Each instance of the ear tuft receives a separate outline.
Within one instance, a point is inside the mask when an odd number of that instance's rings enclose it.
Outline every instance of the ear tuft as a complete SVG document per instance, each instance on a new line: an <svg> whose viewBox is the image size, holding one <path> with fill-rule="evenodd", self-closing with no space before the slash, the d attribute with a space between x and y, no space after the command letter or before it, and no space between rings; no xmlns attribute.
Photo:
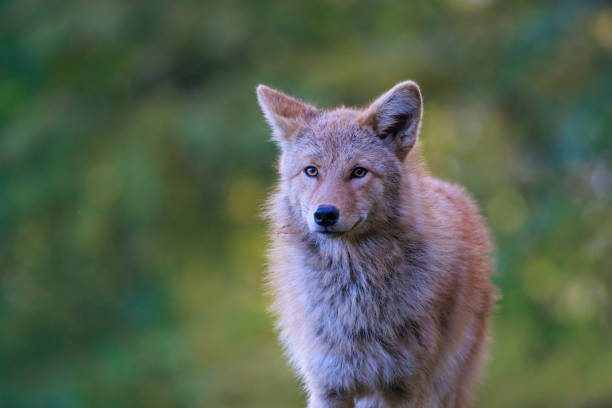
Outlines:
<svg viewBox="0 0 612 408"><path fill-rule="evenodd" d="M421 123L422 111L422 96L418 85L412 81L405 81L399 83L375 100L360 116L359 120L361 125L371 127L381 139L389 139L399 157L403 159L410 150L416 141Z"/></svg>
<svg viewBox="0 0 612 408"><path fill-rule="evenodd" d="M313 106L281 92L263 85L259 85L256 90L259 104L267 121L272 129L272 135L274 140L281 142L289 140L298 128L306 122L317 113L317 109Z"/></svg>

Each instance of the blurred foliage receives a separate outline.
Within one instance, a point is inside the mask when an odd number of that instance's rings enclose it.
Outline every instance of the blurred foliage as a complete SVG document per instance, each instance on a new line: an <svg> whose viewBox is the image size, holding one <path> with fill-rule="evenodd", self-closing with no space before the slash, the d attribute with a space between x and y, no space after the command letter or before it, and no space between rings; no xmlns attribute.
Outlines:
<svg viewBox="0 0 612 408"><path fill-rule="evenodd" d="M496 282L504 295L496 312L494 340L486 375L479 391L479 407L612 407L612 7L605 1L527 1L465 0L361 3L357 1L254 2L233 0L222 2L152 0L147 2L11 0L0 2L0 407L299 407L305 399L277 344L262 283L266 234L258 213L275 177L275 150L255 100L254 89L260 81L323 106L361 105L402 79L418 80L426 98L422 135L427 159L433 174L467 185L488 218L498 244Z"/></svg>

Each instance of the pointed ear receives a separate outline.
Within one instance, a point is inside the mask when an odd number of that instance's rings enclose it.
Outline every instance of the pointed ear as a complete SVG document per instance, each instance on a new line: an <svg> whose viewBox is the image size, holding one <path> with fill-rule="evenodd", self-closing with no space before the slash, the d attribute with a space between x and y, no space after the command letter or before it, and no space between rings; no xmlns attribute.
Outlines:
<svg viewBox="0 0 612 408"><path fill-rule="evenodd" d="M257 86L257 95L259 104L269 125L271 126L273 139L281 144L289 140L300 126L304 124L317 113L317 109L313 106L264 85Z"/></svg>
<svg viewBox="0 0 612 408"><path fill-rule="evenodd" d="M375 100L359 117L359 123L363 126L370 126L380 138L386 140L402 160L410 150L416 141L420 127L422 115L422 96L418 85L412 81L405 81L399 83Z"/></svg>

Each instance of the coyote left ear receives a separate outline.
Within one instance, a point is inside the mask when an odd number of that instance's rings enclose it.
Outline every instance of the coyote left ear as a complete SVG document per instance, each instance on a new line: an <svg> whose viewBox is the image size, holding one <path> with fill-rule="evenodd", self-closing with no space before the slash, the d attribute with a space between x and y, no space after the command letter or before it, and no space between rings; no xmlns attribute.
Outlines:
<svg viewBox="0 0 612 408"><path fill-rule="evenodd" d="M371 127L379 137L392 143L395 152L400 159L404 158L413 146L416 141L420 127L422 115L422 96L418 85L412 81L405 81L399 83L375 100L359 117L360 124Z"/></svg>
<svg viewBox="0 0 612 408"><path fill-rule="evenodd" d="M257 95L260 106L268 123L272 129L272 136L274 140L282 145L291 138L300 126L304 124L317 113L317 109L313 106L264 85L257 86Z"/></svg>

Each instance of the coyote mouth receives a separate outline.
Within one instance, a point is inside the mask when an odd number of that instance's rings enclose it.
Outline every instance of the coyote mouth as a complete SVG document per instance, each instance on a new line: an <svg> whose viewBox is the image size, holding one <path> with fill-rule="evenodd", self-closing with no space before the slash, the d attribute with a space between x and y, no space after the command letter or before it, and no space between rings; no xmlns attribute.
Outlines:
<svg viewBox="0 0 612 408"><path fill-rule="evenodd" d="M359 226L366 218L367 214L361 214L356 222L350 229L351 230L353 230Z"/></svg>
<svg viewBox="0 0 612 408"><path fill-rule="evenodd" d="M361 224L365 219L365 215L361 215L359 218L352 227L347 230L340 231L331 229L330 230L327 226L323 229L314 231L316 232L323 235L332 237L335 236L339 236L345 233L349 232L353 230Z"/></svg>
<svg viewBox="0 0 612 408"><path fill-rule="evenodd" d="M332 236L337 236L342 234L346 231L337 231L325 229L326 230L319 230L315 232L325 235Z"/></svg>

